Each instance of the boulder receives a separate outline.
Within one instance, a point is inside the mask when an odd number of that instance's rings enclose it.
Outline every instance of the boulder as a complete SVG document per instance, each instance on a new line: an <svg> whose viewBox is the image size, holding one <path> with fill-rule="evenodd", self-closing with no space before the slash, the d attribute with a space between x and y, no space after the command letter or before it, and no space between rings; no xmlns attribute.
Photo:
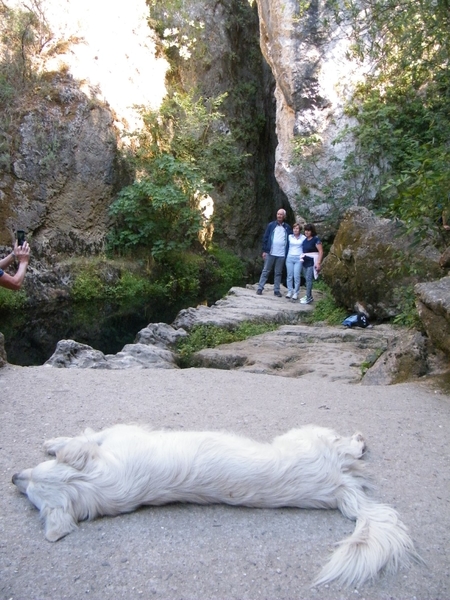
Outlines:
<svg viewBox="0 0 450 600"><path fill-rule="evenodd" d="M362 385L388 385L400 383L417 379L427 374L430 370L428 362L428 345L425 336L419 332L412 330L402 329L398 329L398 333L391 339L385 352L380 356L374 356L373 365L368 360L367 370L362 381Z"/></svg>
<svg viewBox="0 0 450 600"><path fill-rule="evenodd" d="M62 368L106 368L106 359L103 353L87 345L69 339L59 341L57 345L54 354L43 364L47 366Z"/></svg>
<svg viewBox="0 0 450 600"><path fill-rule="evenodd" d="M417 297L416 305L424 328L433 345L450 357L450 276L446 276L437 281L422 283L416 285L415 290Z"/></svg>
<svg viewBox="0 0 450 600"><path fill-rule="evenodd" d="M66 368L118 369L137 368L143 369L150 368L178 368L174 354L168 350L157 346L151 346L140 343L126 345L117 355L105 355L100 351L96 350L89 346L72 340L63 340L58 343L54 353L44 365L53 367Z"/></svg>
<svg viewBox="0 0 450 600"><path fill-rule="evenodd" d="M331 288L336 301L352 312L357 304L373 319L382 320L399 315L402 294L406 288L424 280L441 278L444 272L439 263L440 255L437 249L431 247L412 245L412 240L405 236L400 222L377 217L374 213L363 207L353 207L346 212L329 253L323 263L322 274L326 282Z"/></svg>
<svg viewBox="0 0 450 600"><path fill-rule="evenodd" d="M140 368L140 369L157 368L169 369L178 367L175 361L175 355L170 351L157 346L151 346L140 343L135 343L124 346L123 350L115 355L106 355L107 364L104 368L113 369Z"/></svg>
<svg viewBox="0 0 450 600"><path fill-rule="evenodd" d="M188 335L184 329L176 329L170 325L165 323L150 323L148 326L139 331L133 343L138 344L157 346L161 348L167 349L175 346L178 340Z"/></svg>

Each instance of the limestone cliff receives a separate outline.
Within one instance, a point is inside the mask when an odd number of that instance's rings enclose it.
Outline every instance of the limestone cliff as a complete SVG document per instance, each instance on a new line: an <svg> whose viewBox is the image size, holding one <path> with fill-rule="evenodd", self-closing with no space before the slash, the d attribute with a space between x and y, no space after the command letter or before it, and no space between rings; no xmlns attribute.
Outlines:
<svg viewBox="0 0 450 600"><path fill-rule="evenodd" d="M3 5L4 17L10 7L25 21L27 34L34 37L34 44L25 47L26 66L32 74L18 81L17 89L1 122L2 153L0 171L0 245L11 245L12 232L18 228L25 229L32 240L33 254L49 260L55 253L76 254L97 252L101 247L108 227L108 210L115 193L130 180L118 153L123 129L133 129L140 123L134 104L158 105L165 91L164 80L167 62L155 56L155 45L145 18L146 10L145 0L129 0L125 11L116 2L106 7L86 0L58 2L54 0L35 1L28 5L20 0L13 0ZM7 69L15 65L14 49L4 43L1 48L2 66Z"/></svg>
<svg viewBox="0 0 450 600"><path fill-rule="evenodd" d="M151 26L146 0L130 0L127 5L111 2L108 7L88 0L36 0L29 6L21 0L9 0L4 6L14 7L28 18L40 20L38 46L28 60L39 77L37 86L28 85L12 108L13 120L0 122L0 132L7 148L0 161L0 246L9 246L15 229L24 228L32 240L34 254L44 259L63 254L96 253L102 246L109 224L108 209L118 190L129 182L130 176L120 158L121 133L139 128L141 122L136 106L158 107L166 91L165 80L168 64L160 52L160 42ZM274 78L260 52L258 11L245 0L228 0L213 4L199 0L192 0L174 14L185 24L194 23L199 32L188 41L192 52L179 58L177 70L182 82L188 86L197 85L206 97L228 92L225 108L224 130L232 128L240 144L239 150L248 156L247 164L235 181L230 180L214 193L217 240L243 256L254 258L259 252L261 232L280 204L288 204L274 177ZM1 48L4 62L8 59L8 47Z"/></svg>
<svg viewBox="0 0 450 600"><path fill-rule="evenodd" d="M10 231L19 228L25 229L28 236L32 235L33 253L42 256L51 253L83 253L88 249L95 252L99 250L103 241L108 220L108 208L113 194L126 180L126 172L122 169L117 147L117 140L111 109L89 99L70 78L56 76L52 82L51 98L42 99L37 96L29 101L27 111L23 115L10 171L4 173L1 181L2 199L2 210L0 214L0 241L6 245L10 242Z"/></svg>
<svg viewBox="0 0 450 600"><path fill-rule="evenodd" d="M332 209L332 205L342 192L341 166L350 148L344 143L333 143L337 135L350 122L344 113L345 102L368 67L359 65L349 57L350 42L345 22L337 23L332 9L322 2L301 3L296 0L258 0L262 50L273 71L276 82L276 130L278 138L276 157L275 174L295 213L301 216L308 213L315 222L320 221ZM364 204L370 197L370 190L361 188L361 200Z"/></svg>

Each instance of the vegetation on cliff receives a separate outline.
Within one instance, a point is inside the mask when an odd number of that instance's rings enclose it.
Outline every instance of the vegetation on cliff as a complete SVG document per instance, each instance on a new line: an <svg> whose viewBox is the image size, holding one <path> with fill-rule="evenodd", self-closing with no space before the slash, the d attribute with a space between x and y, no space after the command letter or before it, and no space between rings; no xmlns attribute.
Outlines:
<svg viewBox="0 0 450 600"><path fill-rule="evenodd" d="M402 219L408 232L422 237L429 236L434 230L436 243L443 242L439 232L440 218L444 209L449 208L450 174L450 70L449 6L447 0L406 0L400 3L390 0L346 3L349 17L353 25L354 55L362 60L369 59L373 66L372 71L358 87L347 112L358 121L351 131L357 145L344 167L344 175L350 178L362 173L371 174L368 184L376 190L375 205L387 216Z"/></svg>
<svg viewBox="0 0 450 600"><path fill-rule="evenodd" d="M254 171L258 162L252 152L257 146L266 121L262 109L257 106L258 85L257 78L261 60L257 38L245 39L246 65L249 75L245 82L239 79L242 57L229 51L249 29L251 20L256 25L255 13L248 3L234 0L224 10L225 23L218 24L215 34L223 51L219 57L230 80L219 86L212 76L208 81L208 71L217 69L218 57L212 55L211 28L206 9L200 18L191 14L195 7L172 0L165 3L149 2L150 24L159 37L159 47L169 61L170 67L166 83L168 93L158 111L142 109L144 128L141 132L128 134L127 159L133 165L136 175L134 182L121 191L110 209L115 222L109 238L109 249L114 253L149 257L154 281L165 289L168 302L181 295L188 301L200 297L213 300L226 291L226 286L243 283L244 265L236 256L236 245L230 246L230 238L223 234L234 220L238 223L240 239L237 246L242 248L255 228L248 205L255 193Z"/></svg>

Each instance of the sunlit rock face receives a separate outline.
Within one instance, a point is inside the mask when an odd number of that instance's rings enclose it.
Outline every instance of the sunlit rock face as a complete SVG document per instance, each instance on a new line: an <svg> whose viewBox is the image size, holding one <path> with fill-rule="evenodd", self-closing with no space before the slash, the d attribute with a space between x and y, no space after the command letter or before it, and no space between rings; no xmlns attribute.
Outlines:
<svg viewBox="0 0 450 600"><path fill-rule="evenodd" d="M344 105L357 81L361 79L367 67L359 66L348 57L350 44L344 24L337 26L332 15L322 2L312 2L304 10L298 0L257 0L260 15L261 47L276 79L276 93L277 111L276 124L278 140L275 173L280 186L287 196L294 211L300 216L306 207L311 211L316 221L320 221L330 209L321 191L332 182L339 187L342 183L337 184L341 173L341 162L351 148L343 143L331 145L336 136L350 122L344 114ZM313 150L306 148L302 151L300 165L294 154L294 144L312 136L318 136Z"/></svg>
<svg viewBox="0 0 450 600"><path fill-rule="evenodd" d="M148 9L145 0L129 0L125 3L121 0L111 0L106 3L90 0L42 0L41 4L48 24L55 37L60 39L73 41L66 52L46 61L45 66L46 70L58 70L66 66L73 77L81 83L81 90L90 96L108 104L114 114L116 126L133 130L141 123L135 106L143 105L158 108L165 94L165 76L168 66L167 61L161 57L156 57L155 42L148 24ZM16 6L23 3L16 0Z"/></svg>
<svg viewBox="0 0 450 600"><path fill-rule="evenodd" d="M109 222L109 207L118 190L129 182L132 174L126 170L120 156L121 133L139 128L140 120L136 105L158 107L165 93L166 60L156 57L155 45L146 17L148 11L144 0L129 0L126 5L116 0L105 3L88 0L42 0L39 4L53 37L40 54L34 58L34 68L46 74L41 84L21 97L9 167L0 171L0 245L10 246L14 229L25 229L32 242L34 256L51 260L58 255L94 253L102 249ZM24 10L27 4L18 0L7 5ZM58 52L50 51L60 43Z"/></svg>

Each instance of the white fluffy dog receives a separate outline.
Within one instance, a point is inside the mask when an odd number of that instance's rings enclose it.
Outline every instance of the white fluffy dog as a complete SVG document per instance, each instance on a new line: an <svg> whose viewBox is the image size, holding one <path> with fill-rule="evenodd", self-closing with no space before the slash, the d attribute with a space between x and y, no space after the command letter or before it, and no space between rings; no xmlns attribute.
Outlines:
<svg viewBox="0 0 450 600"><path fill-rule="evenodd" d="M45 450L57 457L14 475L12 481L39 510L45 525L45 536L50 541L56 541L76 529L78 521L133 511L143 505L161 505L172 502L215 503L269 508L286 507L338 509L348 518L357 521L354 533L342 542L316 580L315 586L337 580L346 585L362 584L383 569L394 571L400 566L409 564L411 558L419 560L407 531L394 509L369 498L366 493L368 485L363 475L363 463L360 459L365 449L365 442L360 433L349 438L341 437L331 430L314 426L295 429L274 439L272 443L262 443L227 433L215 432L154 431L131 425L117 425L96 433L89 429L76 438L59 437L45 442Z"/></svg>

